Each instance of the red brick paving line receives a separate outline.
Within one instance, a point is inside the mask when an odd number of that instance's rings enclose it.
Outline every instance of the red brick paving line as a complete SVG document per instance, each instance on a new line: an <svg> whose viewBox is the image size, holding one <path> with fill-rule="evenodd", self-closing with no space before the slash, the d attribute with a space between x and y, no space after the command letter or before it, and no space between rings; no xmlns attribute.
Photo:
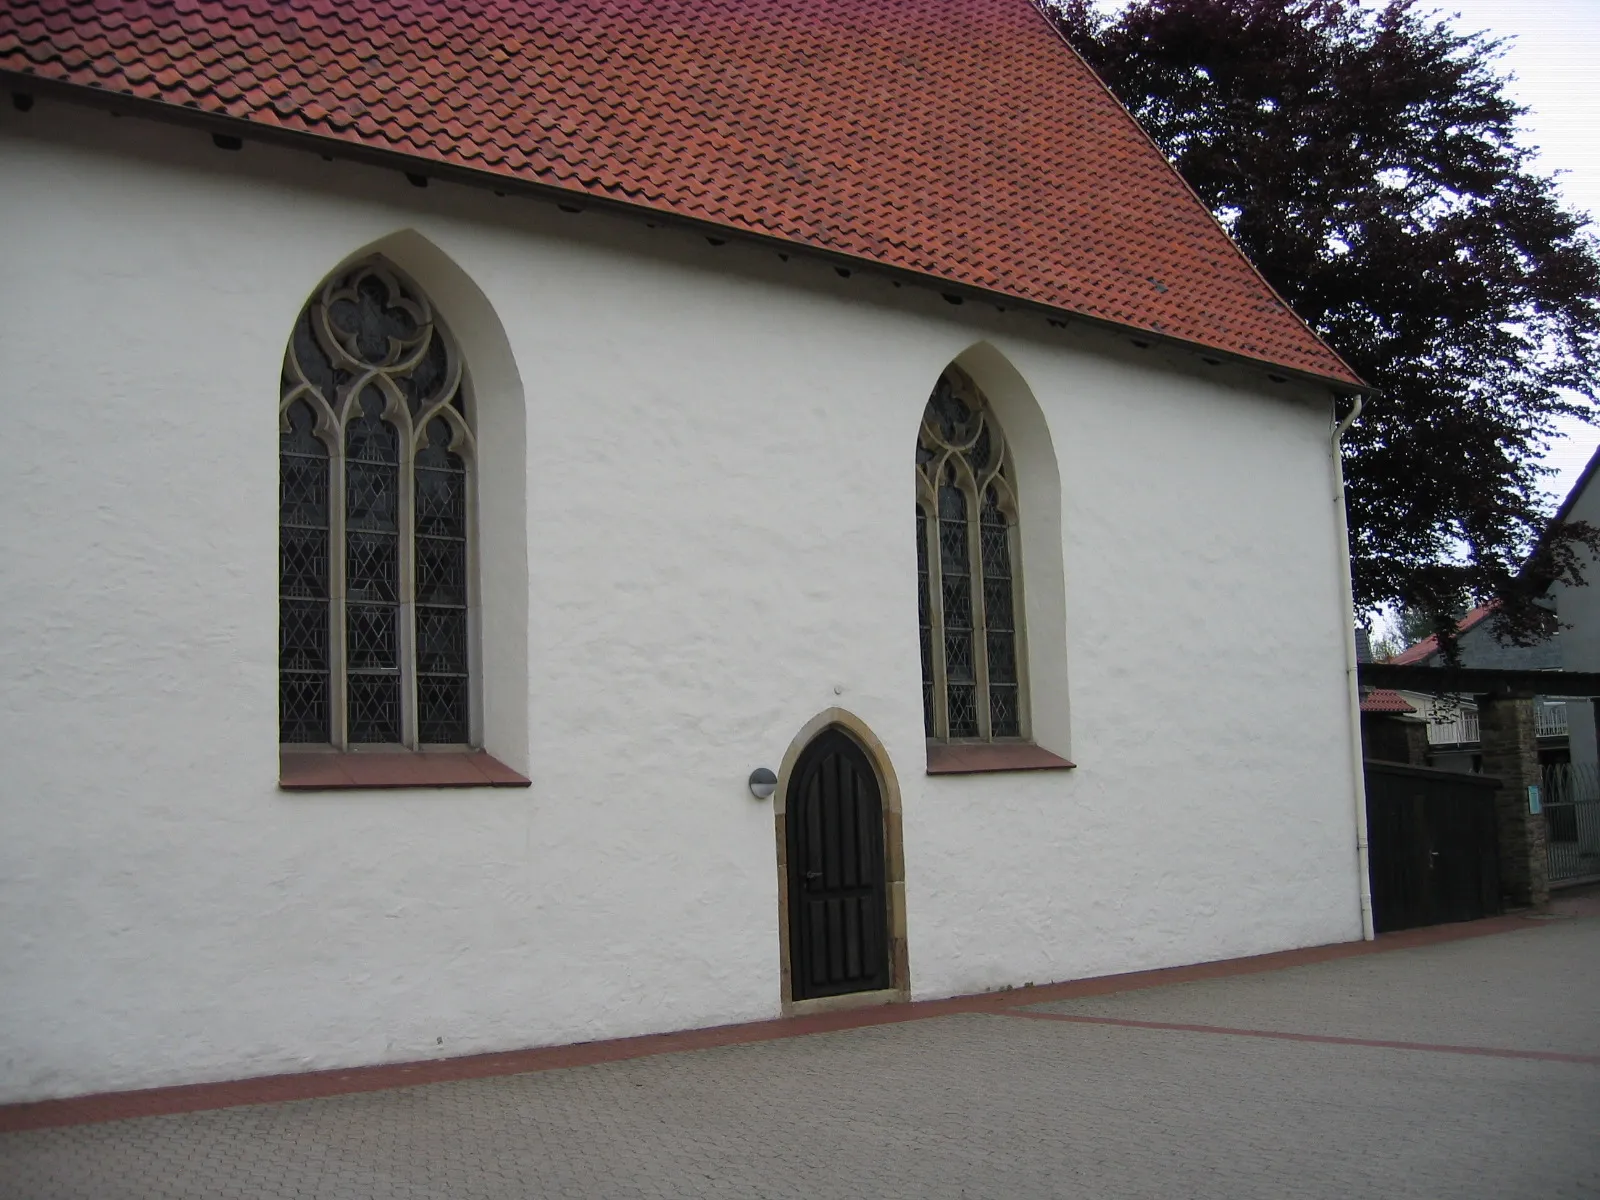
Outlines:
<svg viewBox="0 0 1600 1200"><path fill-rule="evenodd" d="M956 998L887 1005L637 1037L398 1064L357 1067L99 1094L0 1106L0 1133L344 1095L441 1082L468 1080L574 1067L970 1013L995 1013L1019 1006L1263 972L1539 927L1537 923L1515 915L1383 935L1374 942L1346 942L1193 965L1013 989Z"/></svg>
<svg viewBox="0 0 1600 1200"><path fill-rule="evenodd" d="M1015 1010L993 1014L1014 1017L1082 1024L1105 1025L1138 1029L1199 1033L1339 1045L1595 1065L1600 1065L1600 1056L1555 1052L1369 1039L1330 1035L1140 1020L1072 1014Z"/></svg>

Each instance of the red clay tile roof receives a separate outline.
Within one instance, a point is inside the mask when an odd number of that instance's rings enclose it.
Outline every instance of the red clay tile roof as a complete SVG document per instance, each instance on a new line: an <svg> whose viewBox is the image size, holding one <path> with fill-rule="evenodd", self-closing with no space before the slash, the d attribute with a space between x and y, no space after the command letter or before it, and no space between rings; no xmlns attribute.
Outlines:
<svg viewBox="0 0 1600 1200"><path fill-rule="evenodd" d="M1385 689L1374 689L1362 697L1360 704L1360 711L1365 712L1398 714L1415 713L1417 709L1408 702L1396 691Z"/></svg>
<svg viewBox="0 0 1600 1200"><path fill-rule="evenodd" d="M1429 635L1388 660L1392 665L1405 665L1421 663L1439 651L1438 635ZM1467 631L1487 617L1495 609L1495 602L1473 608L1457 622L1456 631L1458 635Z"/></svg>
<svg viewBox="0 0 1600 1200"><path fill-rule="evenodd" d="M1028 0L10 0L0 8L0 71L93 88L597 196L815 247L1218 349L1346 384L1361 382L1271 291L1117 102Z"/></svg>

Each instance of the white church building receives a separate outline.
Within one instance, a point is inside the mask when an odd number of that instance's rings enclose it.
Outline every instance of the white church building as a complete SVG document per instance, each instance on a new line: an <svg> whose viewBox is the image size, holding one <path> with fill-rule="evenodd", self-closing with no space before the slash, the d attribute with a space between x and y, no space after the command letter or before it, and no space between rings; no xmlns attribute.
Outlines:
<svg viewBox="0 0 1600 1200"><path fill-rule="evenodd" d="M1030 0L364 0L239 4L16 0L0 12L0 359L9 454L0 479L0 1102L585 1041L1158 968L1363 937L1361 794L1335 412L1362 384L1284 305Z"/></svg>

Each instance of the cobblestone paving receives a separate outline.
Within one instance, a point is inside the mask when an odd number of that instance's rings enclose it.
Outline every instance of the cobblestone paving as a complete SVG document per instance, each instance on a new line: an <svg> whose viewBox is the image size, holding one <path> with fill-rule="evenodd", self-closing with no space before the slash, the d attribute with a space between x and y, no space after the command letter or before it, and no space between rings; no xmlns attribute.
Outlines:
<svg viewBox="0 0 1600 1200"><path fill-rule="evenodd" d="M978 1013L579 1068L318 1100L0 1136L0 1195L35 1200L376 1198L890 1197L1267 1197L1600 1197L1600 1065L1252 1038ZM1039 1006L1050 1011L1360 1037L1592 1054L1600 1033L1600 919L1585 917L1490 937L1282 971Z"/></svg>
<svg viewBox="0 0 1600 1200"><path fill-rule="evenodd" d="M1552 921L1533 930L1245 976L1032 1006L1040 1011L1295 1032L1322 1035L1600 1055L1600 919Z"/></svg>

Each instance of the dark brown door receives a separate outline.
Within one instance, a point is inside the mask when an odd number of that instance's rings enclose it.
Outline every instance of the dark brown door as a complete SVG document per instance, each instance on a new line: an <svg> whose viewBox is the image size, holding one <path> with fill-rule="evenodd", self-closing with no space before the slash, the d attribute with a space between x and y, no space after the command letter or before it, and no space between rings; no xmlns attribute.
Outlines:
<svg viewBox="0 0 1600 1200"><path fill-rule="evenodd" d="M889 988L890 978L882 802L875 774L862 749L844 732L834 729L820 734L803 752L793 774L786 799L786 820L792 997L797 1000Z"/></svg>
<svg viewBox="0 0 1600 1200"><path fill-rule="evenodd" d="M1370 875L1375 927L1378 933L1495 915L1501 911L1496 780L1482 776L1372 761L1365 763Z"/></svg>

